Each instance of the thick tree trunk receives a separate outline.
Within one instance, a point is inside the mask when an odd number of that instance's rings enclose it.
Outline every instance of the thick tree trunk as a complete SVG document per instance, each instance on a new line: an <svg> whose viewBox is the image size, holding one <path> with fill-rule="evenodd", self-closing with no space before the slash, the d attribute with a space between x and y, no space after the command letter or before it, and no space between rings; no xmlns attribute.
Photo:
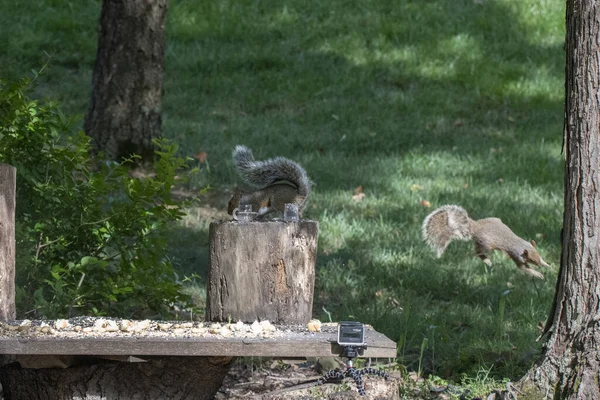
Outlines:
<svg viewBox="0 0 600 400"><path fill-rule="evenodd" d="M30 369L23 369L14 364L0 368L0 380L3 390L2 394L6 400L40 400L101 399L120 400L143 399L183 399L206 400L213 399L229 369L232 357L162 357L143 362L130 363L124 362L104 363L66 368Z"/></svg>
<svg viewBox="0 0 600 400"><path fill-rule="evenodd" d="M93 74L93 86L91 100L85 120L85 132L92 138L97 149L104 151L109 158L118 161L134 153L142 156L142 162L151 161L154 156L153 139L161 136L161 109L165 30L165 24L168 0L103 0L96 62Z"/></svg>
<svg viewBox="0 0 600 400"><path fill-rule="evenodd" d="M566 156L564 212L561 265L553 307L547 326L549 335L540 361L521 382L541 389L543 394L559 399L599 399L600 345L600 187L599 165L600 161L600 103L599 62L600 10L594 0L568 0L567 7L565 114L564 149Z"/></svg>
<svg viewBox="0 0 600 400"><path fill-rule="evenodd" d="M10 165L4 164L0 164L0 321L5 320L14 320L16 316L15 305L15 206L16 184L16 169Z"/></svg>
<svg viewBox="0 0 600 400"><path fill-rule="evenodd" d="M265 320L281 324L303 324L308 322L312 316L318 225L315 221L287 222L257 222L241 223L224 221L210 223L210 265L207 294L207 321L225 321L229 320L249 322Z"/></svg>

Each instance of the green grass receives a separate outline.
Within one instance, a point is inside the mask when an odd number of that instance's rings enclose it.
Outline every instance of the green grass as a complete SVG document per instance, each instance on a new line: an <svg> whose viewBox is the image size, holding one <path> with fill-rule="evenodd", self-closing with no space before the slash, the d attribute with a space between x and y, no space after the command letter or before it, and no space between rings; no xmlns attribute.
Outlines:
<svg viewBox="0 0 600 400"><path fill-rule="evenodd" d="M545 321L551 303L559 260L562 216L563 161L562 156L564 3L550 0L494 0L334 1L325 2L240 0L213 2L183 0L170 3L167 31L164 112L164 135L180 143L182 154L209 153L198 187L209 184L213 189L205 199L206 209L194 210L173 236L173 252L183 276L195 272L206 276L208 225L211 218L223 217L229 190L238 182L229 157L234 144L250 145L258 158L284 155L301 163L316 184L305 216L321 222L314 315L326 321L328 310L335 321L353 318L368 323L403 345L400 360L410 369L456 379L489 370L489 377L516 378L531 364L540 348L538 322ZM0 75L10 78L22 77L51 55L47 73L39 79L38 95L59 99L70 113L85 113L89 96L101 1L38 0L0 3ZM453 243L441 259L436 259L420 238L420 223L433 208L449 203L464 206L474 218L498 216L523 238L535 239L545 259L555 267L542 283L522 275L506 256L494 255L495 269L488 274L468 243ZM362 184L366 197L359 203L352 199L353 190Z"/></svg>

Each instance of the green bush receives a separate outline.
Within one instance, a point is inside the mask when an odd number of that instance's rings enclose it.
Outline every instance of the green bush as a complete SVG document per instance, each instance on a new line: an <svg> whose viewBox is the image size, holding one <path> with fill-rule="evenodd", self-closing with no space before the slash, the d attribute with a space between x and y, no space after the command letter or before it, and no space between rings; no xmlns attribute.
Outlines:
<svg viewBox="0 0 600 400"><path fill-rule="evenodd" d="M55 318L61 316L96 314L126 317L166 316L171 304L187 304L187 296L183 294L170 260L166 256L166 235L172 222L182 218L184 204L173 202L170 190L176 179L176 172L185 166L185 161L175 156L176 146L163 141L156 141L157 153L154 176L133 179L127 166L131 159L119 164L91 154L90 138L72 127L73 121L62 113L56 103L35 101L27 97L33 83L27 78L13 84L0 80L0 161L17 167L16 258L17 311L19 316Z"/></svg>

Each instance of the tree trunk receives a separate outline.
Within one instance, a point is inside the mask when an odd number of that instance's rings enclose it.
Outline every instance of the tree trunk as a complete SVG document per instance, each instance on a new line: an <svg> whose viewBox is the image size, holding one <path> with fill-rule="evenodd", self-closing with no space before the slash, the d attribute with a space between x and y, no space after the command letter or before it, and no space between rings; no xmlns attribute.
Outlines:
<svg viewBox="0 0 600 400"><path fill-rule="evenodd" d="M218 221L210 224L210 265L207 294L207 320L224 322L228 320L249 322L265 320L281 324L305 324L311 319L314 289L315 266L318 230L318 225L315 221L287 222L257 222L241 223L226 221Z"/></svg>
<svg viewBox="0 0 600 400"><path fill-rule="evenodd" d="M566 155L564 213L561 264L554 302L547 325L548 337L540 360L521 382L528 389L540 389L544 395L560 399L599 399L600 343L600 209L599 174L600 152L600 137L599 133L600 115L599 58L600 10L594 0L568 0L567 4L566 65L564 150Z"/></svg>
<svg viewBox="0 0 600 400"><path fill-rule="evenodd" d="M0 321L7 320L14 320L16 316L15 305L15 206L16 184L16 169L8 164L0 164Z"/></svg>
<svg viewBox="0 0 600 400"><path fill-rule="evenodd" d="M14 364L0 368L0 381L3 390L2 394L6 400L30 400L105 399L116 400L147 399L178 399L211 400L219 389L232 361L232 357L162 357L143 362L128 363L124 362L111 362L66 368L30 369L23 369Z"/></svg>
<svg viewBox="0 0 600 400"><path fill-rule="evenodd" d="M103 0L97 54L93 77L93 84L91 100L85 120L84 130L92 138L97 149L105 152L108 158L118 161L135 153L142 157L142 162L150 162L154 156L154 147L151 139L161 137L161 109L165 35L164 28L167 11L168 0Z"/></svg>

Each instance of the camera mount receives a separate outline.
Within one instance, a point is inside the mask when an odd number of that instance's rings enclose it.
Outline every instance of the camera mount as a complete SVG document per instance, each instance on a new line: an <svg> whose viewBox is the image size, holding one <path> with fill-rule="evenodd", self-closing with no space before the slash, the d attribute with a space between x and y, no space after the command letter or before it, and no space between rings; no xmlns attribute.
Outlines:
<svg viewBox="0 0 600 400"><path fill-rule="evenodd" d="M342 347L342 351L341 356L347 358L345 370L336 369L328 371L317 383L319 385L329 382L341 383L344 379L349 377L353 379L357 386L357 390L361 396L366 395L362 379L362 375L373 375L380 376L387 380L389 376L387 373L371 367L358 369L353 366L353 359L364 354L364 352L367 348L364 338L364 324L357 322L344 321L338 324L338 333L337 344Z"/></svg>

